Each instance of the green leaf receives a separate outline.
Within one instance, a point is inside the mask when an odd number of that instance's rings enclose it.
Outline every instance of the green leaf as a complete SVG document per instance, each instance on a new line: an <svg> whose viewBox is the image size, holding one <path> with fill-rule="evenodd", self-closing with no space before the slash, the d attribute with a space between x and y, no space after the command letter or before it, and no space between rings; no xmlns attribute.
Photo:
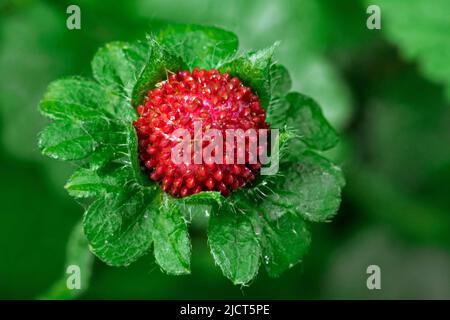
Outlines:
<svg viewBox="0 0 450 320"><path fill-rule="evenodd" d="M93 77L100 83L105 86L110 87L116 92L120 93L130 99L133 88L143 71L148 59L149 52L148 43L140 42L133 43L117 42L112 42L99 49L93 59L92 64Z"/></svg>
<svg viewBox="0 0 450 320"><path fill-rule="evenodd" d="M450 43L448 34L450 29L450 21L448 17L450 10L450 2L446 0L429 1L425 0L418 0L411 2L412 3L399 0L378 0L369 2L380 6L382 17L382 30L387 37L394 45L399 47L403 55L409 60L417 61L421 70L425 76L432 80L442 84L446 87L447 98L450 99L450 66L448 62L450 59Z"/></svg>
<svg viewBox="0 0 450 320"><path fill-rule="evenodd" d="M156 84L161 81L166 80L169 73L173 73L187 68L183 61L179 58L171 54L154 40L150 38L149 41L149 57L146 65L135 85L132 94L132 106L136 107L142 103L149 90L155 87Z"/></svg>
<svg viewBox="0 0 450 320"><path fill-rule="evenodd" d="M47 300L63 300L76 298L86 291L89 286L92 270L94 257L89 250L88 243L85 235L84 235L81 221L74 228L68 240L64 275L50 288L43 294L38 297L38 299ZM68 289L67 282L69 276L66 272L68 267L74 265L79 267L80 273L80 289Z"/></svg>
<svg viewBox="0 0 450 320"><path fill-rule="evenodd" d="M270 86L271 96L269 106L267 109L266 117L266 121L270 124L272 128L283 128L286 124L287 113L290 105L286 102L285 96L291 88L292 82L289 73L285 67L281 65L277 64L272 64L270 71Z"/></svg>
<svg viewBox="0 0 450 320"><path fill-rule="evenodd" d="M43 154L50 157L61 160L77 160L85 158L91 154L96 148L97 144L93 137L85 130L82 125L68 121L62 120L53 123L48 126L40 133L39 140L39 146Z"/></svg>
<svg viewBox="0 0 450 320"><path fill-rule="evenodd" d="M70 195L78 198L96 196L100 196L106 193L112 193L119 194L122 189L126 185L130 175L129 168L119 168L107 173L103 173L86 168L79 168L69 179L65 187Z"/></svg>
<svg viewBox="0 0 450 320"><path fill-rule="evenodd" d="M285 66L278 64L273 64L270 69L270 74L271 96L282 96L288 93L292 85L292 81L289 73Z"/></svg>
<svg viewBox="0 0 450 320"><path fill-rule="evenodd" d="M88 160L87 164L91 170L98 170L105 166L109 163L115 161L121 161L128 156L128 145L121 143L117 142L116 144L111 144L103 145L94 151ZM124 161L127 162L127 160Z"/></svg>
<svg viewBox="0 0 450 320"><path fill-rule="evenodd" d="M105 100L105 92L101 85L91 80L78 77L68 77L70 78L65 78L54 81L49 85L45 94L42 100L45 101L56 101L71 104L78 104L93 109L97 108L99 103Z"/></svg>
<svg viewBox="0 0 450 320"><path fill-rule="evenodd" d="M341 191L345 184L345 181L341 170L326 159L310 151L305 151L299 161L281 169L285 179L280 180L274 189L274 193L268 197L262 205L274 212L277 210L282 212L286 209L291 210L301 215L306 219L311 221L318 222L328 221L336 214L340 204L341 198Z"/></svg>
<svg viewBox="0 0 450 320"><path fill-rule="evenodd" d="M148 252L152 243L153 215L157 213L158 207L158 203L152 201L156 197L159 192L156 188L150 189L137 188L130 186L124 186L123 191L119 194L108 194L95 201L88 209L85 213L83 221L84 231L89 241L93 253L103 261L109 265L114 266L127 266Z"/></svg>
<svg viewBox="0 0 450 320"><path fill-rule="evenodd" d="M238 77L244 84L249 86L256 92L260 99L263 107L268 108L270 100L271 89L270 84L270 76L273 54L277 44L262 50L249 52L244 55L222 65L219 70L223 73L227 72L232 76Z"/></svg>
<svg viewBox="0 0 450 320"><path fill-rule="evenodd" d="M58 120L46 127L40 134L38 144L43 154L53 158L66 161L83 159L90 155L100 146L109 143L117 144L123 142L125 136L121 131L121 126L109 121L108 119L100 118L87 121Z"/></svg>
<svg viewBox="0 0 450 320"><path fill-rule="evenodd" d="M195 67L206 69L216 68L222 62L227 60L236 53L238 46L238 38L234 33L214 27L195 25L170 25L159 33L157 37L158 41L164 46L168 48L171 53L178 56L185 61L187 65L191 70Z"/></svg>
<svg viewBox="0 0 450 320"><path fill-rule="evenodd" d="M296 92L291 92L286 97L287 101L289 104L289 108L287 112L287 125L295 130L295 132L299 135L301 140L311 148L318 150L327 150L335 146L339 140L337 133L324 117L318 104L312 99L306 96Z"/></svg>
<svg viewBox="0 0 450 320"><path fill-rule="evenodd" d="M263 263L269 275L273 277L277 277L286 270L292 267L301 261L309 246L311 241L309 232L303 219L299 216L291 212L286 212L278 218L273 218L268 214L255 215L253 218L256 232L262 249Z"/></svg>
<svg viewBox="0 0 450 320"><path fill-rule="evenodd" d="M241 212L237 213L231 208L229 204L224 204L221 208L220 212L211 216L208 227L208 239L212 255L226 277L230 279L235 285L245 285L255 278L259 268L261 251L249 217Z"/></svg>
<svg viewBox="0 0 450 320"><path fill-rule="evenodd" d="M41 113L50 118L55 119L70 119L79 120L88 119L94 117L102 117L109 113L114 113L114 106L120 103L119 98L106 90L100 85L93 81L79 77L72 77L54 81L49 85L45 94L40 103L40 109Z"/></svg>
<svg viewBox="0 0 450 320"><path fill-rule="evenodd" d="M49 100L43 100L40 104L40 109L43 114L51 118L56 119L67 119L80 120L96 118L100 117L105 116L101 110L97 110L85 106L80 104L73 104L59 101Z"/></svg>
<svg viewBox="0 0 450 320"><path fill-rule="evenodd" d="M161 200L161 208L153 217L154 231L153 229L154 252L156 261L163 270L169 274L177 275L190 273L190 267L191 245L185 220L174 200L165 194L163 194Z"/></svg>

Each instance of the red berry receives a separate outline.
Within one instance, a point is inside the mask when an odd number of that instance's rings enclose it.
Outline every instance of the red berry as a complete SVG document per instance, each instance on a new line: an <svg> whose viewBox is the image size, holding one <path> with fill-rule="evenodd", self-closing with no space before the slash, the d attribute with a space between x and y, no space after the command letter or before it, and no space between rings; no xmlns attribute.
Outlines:
<svg viewBox="0 0 450 320"><path fill-rule="evenodd" d="M160 182L163 191L170 192L173 196L182 197L208 190L219 191L225 196L229 195L232 191L252 181L259 172L261 165L258 161L255 165L256 154L249 154L249 148L237 145L236 141L225 145L226 129L253 129L257 130L270 128L265 121L265 111L262 107L258 97L236 77L230 77L228 73L222 74L215 69L207 70L196 68L191 72L183 71L170 75L167 80L160 82L158 87L149 91L146 101L136 109L141 117L134 122L139 142L139 157L145 170L148 171L150 179ZM201 121L203 133L206 129L215 129L222 133L224 142L222 163L217 163L213 161L217 154L215 150L211 151L212 159L203 158L201 164L194 162L194 123ZM190 163L175 163L172 159L172 150L179 142L179 137L173 132L178 129L186 129L192 137L192 154ZM211 143L203 140L202 148L206 148ZM243 156L245 163L237 162L238 156ZM234 158L226 152L234 150ZM257 153L262 153L260 147Z"/></svg>

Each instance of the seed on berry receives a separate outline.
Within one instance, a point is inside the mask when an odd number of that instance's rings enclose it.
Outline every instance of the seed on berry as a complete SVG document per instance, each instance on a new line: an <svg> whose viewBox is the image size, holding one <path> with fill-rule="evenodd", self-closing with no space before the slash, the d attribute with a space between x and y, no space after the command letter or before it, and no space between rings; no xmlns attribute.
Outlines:
<svg viewBox="0 0 450 320"><path fill-rule="evenodd" d="M214 182L212 178L209 178L206 182L205 184L208 189L211 190L214 188Z"/></svg>
<svg viewBox="0 0 450 320"><path fill-rule="evenodd" d="M214 176L213 174L215 180L220 181L222 180L223 176L223 174L221 170L217 170L214 174Z"/></svg>

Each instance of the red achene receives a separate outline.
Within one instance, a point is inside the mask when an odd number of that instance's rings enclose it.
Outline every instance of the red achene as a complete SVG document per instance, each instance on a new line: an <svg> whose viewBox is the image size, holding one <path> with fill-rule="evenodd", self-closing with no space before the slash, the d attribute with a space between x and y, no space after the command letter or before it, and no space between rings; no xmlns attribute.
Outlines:
<svg viewBox="0 0 450 320"><path fill-rule="evenodd" d="M163 191L168 192L174 196L183 197L203 191L219 191L226 196L232 191L243 186L254 179L262 164L248 161L252 156L249 151L247 142L244 147L235 144L224 148L233 148L235 156L243 152L245 153L245 163L227 163L224 160L222 164L208 162L200 164L191 163L174 163L171 158L171 150L178 143L178 139L172 134L177 128L185 128L194 136L194 121L202 121L202 130L211 129L216 129L225 134L225 129L241 129L245 131L249 129L268 129L269 125L265 121L265 111L261 106L258 96L254 94L250 88L243 85L237 77L232 77L227 73L221 74L216 69L206 70L195 68L192 72L183 71L170 75L167 80L158 83L157 88L150 90L144 103L137 108L140 118L134 122L138 137L139 145L139 157L150 179L161 183ZM203 148L209 143L205 140Z"/></svg>

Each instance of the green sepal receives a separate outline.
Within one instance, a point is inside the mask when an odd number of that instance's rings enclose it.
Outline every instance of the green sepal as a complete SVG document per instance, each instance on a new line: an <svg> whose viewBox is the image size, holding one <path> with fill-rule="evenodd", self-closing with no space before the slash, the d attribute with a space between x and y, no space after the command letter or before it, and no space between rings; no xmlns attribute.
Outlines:
<svg viewBox="0 0 450 320"><path fill-rule="evenodd" d="M261 213L259 214L255 212L252 220L254 224L255 229L262 251L262 262L269 276L274 277L278 277L285 271L300 262L310 246L311 238L305 222L301 216L291 212L287 211L280 214L276 214L272 216L270 213Z"/></svg>
<svg viewBox="0 0 450 320"><path fill-rule="evenodd" d="M111 42L100 48L95 55L92 61L92 72L95 79L104 86L109 88L120 95L130 98L134 86L141 75L149 58L149 47L147 42L137 42L133 43L119 42Z"/></svg>
<svg viewBox="0 0 450 320"><path fill-rule="evenodd" d="M260 247L249 216L241 212L236 212L230 203L226 202L221 206L220 211L210 217L208 228L208 240L211 252L216 263L220 268L225 276L229 279L236 285L246 285L256 277L259 268L261 252Z"/></svg>
<svg viewBox="0 0 450 320"><path fill-rule="evenodd" d="M84 198L96 196L100 197L105 194L110 193L119 194L125 185L129 182L130 176L130 172L129 168L121 167L115 169L109 172L97 171L87 168L81 167L70 177L65 186L66 189L70 195L76 198Z"/></svg>
<svg viewBox="0 0 450 320"><path fill-rule="evenodd" d="M162 46L153 38L149 36L148 40L149 44L148 48L149 52L148 61L145 67L141 73L132 91L131 99L131 103L135 108L139 105L142 104L149 90L154 88L157 83L167 79L169 74L178 72L178 71L187 69L186 65L180 58L173 55Z"/></svg>
<svg viewBox="0 0 450 320"><path fill-rule="evenodd" d="M262 105L266 110L269 106L271 95L270 79L271 73L271 68L273 61L273 57L274 51L278 44L275 44L268 48L257 51L252 51L240 56L235 59L224 64L218 70L223 73L227 72L232 76L236 76L246 85L251 87L257 94L260 99Z"/></svg>
<svg viewBox="0 0 450 320"><path fill-rule="evenodd" d="M195 66L207 70L215 68L223 62L228 60L235 55L239 44L237 36L233 33L216 27L186 24L178 24L168 26L159 32L156 39L174 55L180 57L191 71Z"/></svg>
<svg viewBox="0 0 450 320"><path fill-rule="evenodd" d="M311 151L305 151L297 162L284 164L280 169L280 179L277 180L277 184L273 187L273 193L266 198L263 206L273 212L289 210L298 214L309 221L320 222L328 221L337 213L341 200L341 193L345 183L342 170L327 159Z"/></svg>
<svg viewBox="0 0 450 320"><path fill-rule="evenodd" d="M158 211L153 217L153 223L154 227L153 231L154 253L156 261L161 268L169 274L177 275L190 273L190 267L191 245L186 222L175 200L166 194L161 194L159 199L160 207Z"/></svg>
<svg viewBox="0 0 450 320"><path fill-rule="evenodd" d="M287 126L293 129L300 139L303 142L309 147L316 150L327 150L335 146L339 140L337 133L324 117L321 109L317 103L311 98L297 92L291 92L286 97L289 107L286 113L286 122Z"/></svg>
<svg viewBox="0 0 450 320"><path fill-rule="evenodd" d="M159 204L157 195L161 193L156 187L143 189L132 185L124 186L122 192L118 194L113 193L109 193L97 199L87 210L84 215L83 222L84 231L88 239L92 251L96 256L109 265L114 266L127 266L148 252L152 243L153 217L159 211Z"/></svg>
<svg viewBox="0 0 450 320"><path fill-rule="evenodd" d="M271 128L275 128L280 129L286 126L286 118L289 106L288 102L286 100L286 95L290 90L292 85L292 81L290 75L288 71L283 65L277 64L273 64L270 69L270 101L269 106L266 111L266 121L270 124Z"/></svg>

